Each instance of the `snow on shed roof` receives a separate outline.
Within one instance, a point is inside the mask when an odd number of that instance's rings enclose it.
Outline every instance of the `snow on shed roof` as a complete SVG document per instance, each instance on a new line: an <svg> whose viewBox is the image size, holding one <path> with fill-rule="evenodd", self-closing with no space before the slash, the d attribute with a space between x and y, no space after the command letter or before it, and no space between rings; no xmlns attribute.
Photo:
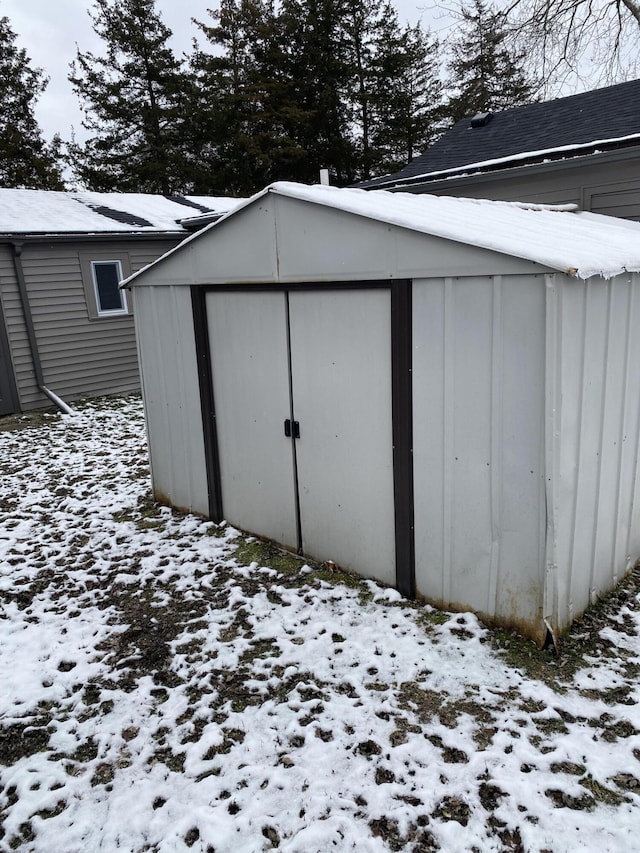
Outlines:
<svg viewBox="0 0 640 853"><path fill-rule="evenodd" d="M282 182L273 185L266 190L343 210L417 231L536 262L583 278L598 275L608 278L623 272L640 271L640 224L607 216L578 211L574 205L546 205L406 193L302 185Z"/></svg>
<svg viewBox="0 0 640 853"><path fill-rule="evenodd" d="M607 216L577 211L575 205L548 205L495 201L378 190L344 189L322 185L311 186L288 182L278 182L238 205L219 220L189 238L145 269L149 269L191 241L196 240L269 193L280 195L340 210L430 235L524 259L583 278L598 275L609 278L620 273L640 271L640 224ZM127 284L141 274L136 273L127 280Z"/></svg>
<svg viewBox="0 0 640 853"><path fill-rule="evenodd" d="M239 203L239 199L212 197L185 197L135 193L119 193L73 192L1 188L0 193L0 234L130 233L186 232L180 222L193 217L194 213L211 211L220 214L226 213Z"/></svg>

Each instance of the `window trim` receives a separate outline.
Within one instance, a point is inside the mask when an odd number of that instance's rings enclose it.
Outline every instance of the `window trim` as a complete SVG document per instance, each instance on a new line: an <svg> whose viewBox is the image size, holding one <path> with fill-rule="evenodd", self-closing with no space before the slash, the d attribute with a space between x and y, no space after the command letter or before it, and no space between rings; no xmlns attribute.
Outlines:
<svg viewBox="0 0 640 853"><path fill-rule="evenodd" d="M101 303L99 287L96 272L96 267L100 266L114 264L117 269L118 283L124 279L121 260L117 259L99 259L90 261L93 287L96 303L96 309L99 317L117 316L126 315L128 312L128 304L125 291L119 289L121 304L121 308L108 309L101 308Z"/></svg>
<svg viewBox="0 0 640 853"><path fill-rule="evenodd" d="M120 282L131 274L130 260L128 252L114 251L99 251L80 252L80 261L83 285L88 316L91 321L105 321L121 319L132 314L131 303L125 291L121 290L122 309L101 310L100 306L98 288L95 272L95 265L106 263L117 264Z"/></svg>

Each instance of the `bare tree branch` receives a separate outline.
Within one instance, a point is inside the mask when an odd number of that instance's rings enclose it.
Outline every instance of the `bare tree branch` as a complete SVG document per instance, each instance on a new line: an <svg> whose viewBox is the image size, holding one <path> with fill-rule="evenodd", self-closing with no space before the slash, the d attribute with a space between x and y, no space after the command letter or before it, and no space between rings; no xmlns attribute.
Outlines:
<svg viewBox="0 0 640 853"><path fill-rule="evenodd" d="M514 43L526 49L530 62L545 80L547 90L553 90L570 78L577 80L594 84L628 78L637 75L640 39L640 0L510 0L503 12Z"/></svg>

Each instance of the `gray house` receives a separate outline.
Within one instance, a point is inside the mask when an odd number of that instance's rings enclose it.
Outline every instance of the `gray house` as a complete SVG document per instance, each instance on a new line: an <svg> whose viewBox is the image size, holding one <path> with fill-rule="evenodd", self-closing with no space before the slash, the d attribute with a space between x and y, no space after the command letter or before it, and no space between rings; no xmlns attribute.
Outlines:
<svg viewBox="0 0 640 853"><path fill-rule="evenodd" d="M192 219L199 224L214 219L238 202L230 199L171 197L131 194L0 189L0 416L41 407L85 397L139 390L140 385L132 307L118 282L153 261L180 242L193 230Z"/></svg>
<svg viewBox="0 0 640 853"><path fill-rule="evenodd" d="M327 560L448 608L469 609L540 641L565 627L631 568L640 555L640 306L640 224L559 208L454 198L277 183L258 194L127 281L134 301L155 499L266 537L318 560Z"/></svg>
<svg viewBox="0 0 640 853"><path fill-rule="evenodd" d="M363 187L470 197L550 203L574 203L584 210L640 221L640 79L568 97L463 119L428 149L399 172L369 181Z"/></svg>

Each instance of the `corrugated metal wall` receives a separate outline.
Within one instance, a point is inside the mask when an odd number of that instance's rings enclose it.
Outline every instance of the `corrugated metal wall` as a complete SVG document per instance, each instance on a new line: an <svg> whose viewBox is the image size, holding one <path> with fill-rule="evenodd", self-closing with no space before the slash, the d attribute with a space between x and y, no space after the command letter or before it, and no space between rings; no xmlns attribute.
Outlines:
<svg viewBox="0 0 640 853"><path fill-rule="evenodd" d="M412 277L416 591L437 603L471 609L542 640L546 617L554 628L565 628L599 593L609 590L640 553L640 334L640 276L584 282L523 261L365 221L313 211L305 220L297 205L279 218L270 198L244 223L236 216L177 253L134 287L139 313L138 324L156 496L180 507L207 514L208 498L190 288L184 285L286 280L302 275L305 240L318 243L305 280L358 281L363 252L378 277ZM342 239L347 227L357 249L352 255ZM279 253L275 249L273 222L279 227ZM330 248L340 241L344 251L335 255ZM248 242L253 246L246 259L243 251Z"/></svg>
<svg viewBox="0 0 640 853"><path fill-rule="evenodd" d="M182 509L204 515L209 513L209 505L199 384L195 348L193 318L190 288L166 286L133 289L133 296L147 426L154 495L156 499Z"/></svg>
<svg viewBox="0 0 640 853"><path fill-rule="evenodd" d="M542 598L545 528L544 465L544 370L545 280L543 275L522 276L480 276L415 280L413 287L413 343L414 471L417 592L446 606L473 609L488 617L520 626L530 635L542 632Z"/></svg>
<svg viewBox="0 0 640 853"><path fill-rule="evenodd" d="M640 554L640 488L638 458L640 437L640 275L622 275L610 280L594 279L583 282L550 275L551 290L550 312L555 312L556 352L560 393L556 395L555 431L556 437L554 488L556 509L558 622L562 628L620 579Z"/></svg>

